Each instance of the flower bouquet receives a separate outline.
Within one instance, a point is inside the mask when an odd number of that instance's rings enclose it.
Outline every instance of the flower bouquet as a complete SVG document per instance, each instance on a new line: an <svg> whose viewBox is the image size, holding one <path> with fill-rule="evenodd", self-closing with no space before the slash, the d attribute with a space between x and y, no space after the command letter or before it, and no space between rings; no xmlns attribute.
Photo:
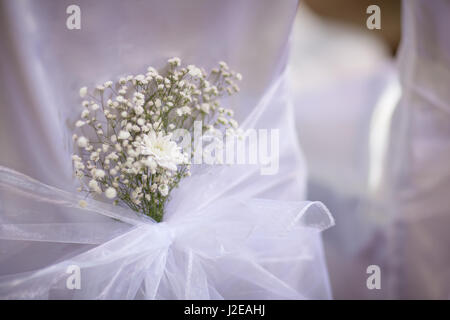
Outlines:
<svg viewBox="0 0 450 320"><path fill-rule="evenodd" d="M330 297L319 233L333 224L333 218L324 206L317 202L281 200L282 186L297 182L288 167L281 175L265 176L260 174L261 164L225 165L219 139L223 132L231 140L244 138L246 134L238 126L231 109L221 107L224 98L239 91L235 81L241 79L241 74L230 71L224 62L210 72L191 65L183 67L179 58L171 58L164 69L158 71L150 67L145 75L128 76L116 82L109 81L89 92L84 86L79 92L83 99L81 117L74 123L77 131L73 136L75 151L72 157L75 174L80 180L79 193L71 193L42 183L15 171L0 166L0 234L2 254L0 258L0 298L7 299L297 299ZM265 112L279 114L288 103L282 76L267 90L244 123L248 128L254 126ZM206 170L195 171L195 165L201 163L205 153L213 155ZM217 144L213 151L201 148L204 137ZM248 148L252 149L257 142L249 140ZM27 255L26 263L16 259ZM287 155L292 146L282 152Z"/></svg>
<svg viewBox="0 0 450 320"><path fill-rule="evenodd" d="M114 199L114 204L124 204L135 211L147 215L160 223L163 217L165 205L169 198L171 190L177 187L182 179L190 175L191 160L196 150L191 151L193 131L196 124L200 125L202 130L212 133L216 130L226 130L227 134L234 134L233 130L238 128L237 120L233 119L233 110L221 107L219 100L225 95L232 95L240 90L234 81L243 78L240 74L230 70L225 62L220 62L218 68L213 69L209 74L192 64L182 68L180 59L175 57L168 60L168 64L161 74L154 67L149 67L146 74L131 75L116 82L108 81L103 85L97 86L94 92L87 97L87 87L80 88L80 97L89 99L82 101L81 119L76 122L76 127L83 130L83 134L74 134L73 139L78 147L78 153L72 156L76 175L82 182L82 187L78 190L95 195L103 194L110 199ZM181 146L173 139L181 138Z"/></svg>

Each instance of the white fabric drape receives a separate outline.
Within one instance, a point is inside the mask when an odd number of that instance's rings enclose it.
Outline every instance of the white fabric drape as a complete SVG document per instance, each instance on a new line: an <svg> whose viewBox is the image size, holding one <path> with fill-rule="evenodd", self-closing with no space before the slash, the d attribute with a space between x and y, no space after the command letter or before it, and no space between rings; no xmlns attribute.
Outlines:
<svg viewBox="0 0 450 320"><path fill-rule="evenodd" d="M392 110L396 107L400 95L395 62L386 46L372 32L317 16L304 5L299 10L294 29L289 66L298 132L308 168L308 198L323 201L336 218L336 226L324 232L324 243L333 296L338 299L384 299L387 295L386 242L384 238L389 221L389 214L385 203L378 203L378 188L385 189L380 178L384 169ZM374 264L381 266L381 290L369 290L366 285L367 267Z"/></svg>
<svg viewBox="0 0 450 320"><path fill-rule="evenodd" d="M402 38L396 66L391 63L389 57L382 52L382 45L348 27L315 19L299 20L297 50L292 57L292 77L295 81L298 130L309 168L309 194L316 199L320 199L330 208L336 220L336 227L325 234L325 244L334 297L348 299L392 299L405 298L448 299L450 295L450 259L448 227L450 222L450 36L448 32L449 1L441 0L426 1L404 0L402 8ZM369 290L365 284L368 276L366 272L368 265L379 265L381 272L381 290ZM375 141L381 142L384 157L375 157ZM383 28L383 10L380 20ZM402 101L396 102L399 95Z"/></svg>
<svg viewBox="0 0 450 320"><path fill-rule="evenodd" d="M424 1L403 1L403 26L402 41L399 56L399 71L403 94L393 122L393 133L385 182L389 212L393 218L392 227L389 231L389 264L391 297L411 298L446 299L450 297L450 240L448 229L450 222L450 54L450 36L448 32L448 17L450 13L450 2L444 0Z"/></svg>

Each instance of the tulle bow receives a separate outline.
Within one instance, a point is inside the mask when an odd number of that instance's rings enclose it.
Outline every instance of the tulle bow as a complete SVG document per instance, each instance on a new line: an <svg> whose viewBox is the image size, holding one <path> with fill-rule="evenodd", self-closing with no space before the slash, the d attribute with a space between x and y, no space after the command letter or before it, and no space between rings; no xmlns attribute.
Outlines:
<svg viewBox="0 0 450 320"><path fill-rule="evenodd" d="M298 299L312 296L311 279L318 278L318 249L317 232L333 224L332 217L320 202L292 202L223 196L184 214L182 206L168 206L173 211L162 224L127 209L88 199L85 208L79 206L80 196L44 184L24 175L0 166L0 186L2 197L0 216L0 237L4 254L1 259L0 298L26 298L125 299L174 299L273 298ZM18 253L31 252L33 248L43 254L36 260L13 262ZM18 262L22 272L8 270L19 267ZM321 288L322 280L312 286Z"/></svg>

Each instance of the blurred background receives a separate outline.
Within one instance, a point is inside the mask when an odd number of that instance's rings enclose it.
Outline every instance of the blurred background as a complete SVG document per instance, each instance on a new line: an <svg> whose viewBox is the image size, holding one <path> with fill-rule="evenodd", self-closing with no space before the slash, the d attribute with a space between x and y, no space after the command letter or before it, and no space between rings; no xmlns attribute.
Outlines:
<svg viewBox="0 0 450 320"><path fill-rule="evenodd" d="M306 0L300 3L291 41L292 50L288 68L292 84L298 136L308 165L308 199L323 201L333 214L337 225L324 233L325 249L333 295L336 299L381 299L390 297L390 289L384 280L381 290L368 290L366 284L368 266L374 264L387 271L389 249L386 239L386 229L390 219L383 207L383 173L392 117L400 99L401 91L397 75L395 59L401 36L401 1L389 0L384 1L348 0L333 1L325 0ZM377 4L381 10L381 30L369 30L366 25L367 6Z"/></svg>

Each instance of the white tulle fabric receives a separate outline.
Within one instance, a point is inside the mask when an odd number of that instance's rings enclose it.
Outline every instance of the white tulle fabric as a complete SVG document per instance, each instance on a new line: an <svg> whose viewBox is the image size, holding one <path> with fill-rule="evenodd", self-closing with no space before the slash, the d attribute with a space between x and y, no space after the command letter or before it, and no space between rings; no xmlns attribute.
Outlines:
<svg viewBox="0 0 450 320"><path fill-rule="evenodd" d="M0 233L2 254L1 261L4 273L7 265L15 260L23 247L34 247L40 252L39 263L55 261L36 271L26 271L31 267L38 267L30 256L27 265L12 264L15 273L0 276L0 297L14 299L74 298L79 299L224 299L298 299L323 296L325 288L320 280L321 271L314 268L317 250L313 235L332 224L332 218L322 204L315 202L288 202L248 198L240 196L223 196L209 203L197 201L186 192L173 200L183 203L177 208L172 205L170 218L160 224L126 209L91 200L85 209L78 207L79 196L51 187L4 167L0 167L0 186L2 199ZM73 265L80 267L81 289L68 290L68 267ZM210 173L206 173L193 182L198 188L212 196L215 192L201 186L211 185L205 182L211 179ZM61 222L63 217L70 218L71 222ZM65 259L59 255L63 246Z"/></svg>
<svg viewBox="0 0 450 320"><path fill-rule="evenodd" d="M448 228L450 221L450 60L450 37L448 31L448 17L450 13L450 2L445 0L424 1L412 0L403 2L402 11L402 41L398 58L399 62L399 71L402 88L402 97L393 119L391 144L388 156L385 185L386 199L385 204L393 220L388 232L389 249L386 268L389 272L390 297L412 299L448 299L450 295L450 239Z"/></svg>

